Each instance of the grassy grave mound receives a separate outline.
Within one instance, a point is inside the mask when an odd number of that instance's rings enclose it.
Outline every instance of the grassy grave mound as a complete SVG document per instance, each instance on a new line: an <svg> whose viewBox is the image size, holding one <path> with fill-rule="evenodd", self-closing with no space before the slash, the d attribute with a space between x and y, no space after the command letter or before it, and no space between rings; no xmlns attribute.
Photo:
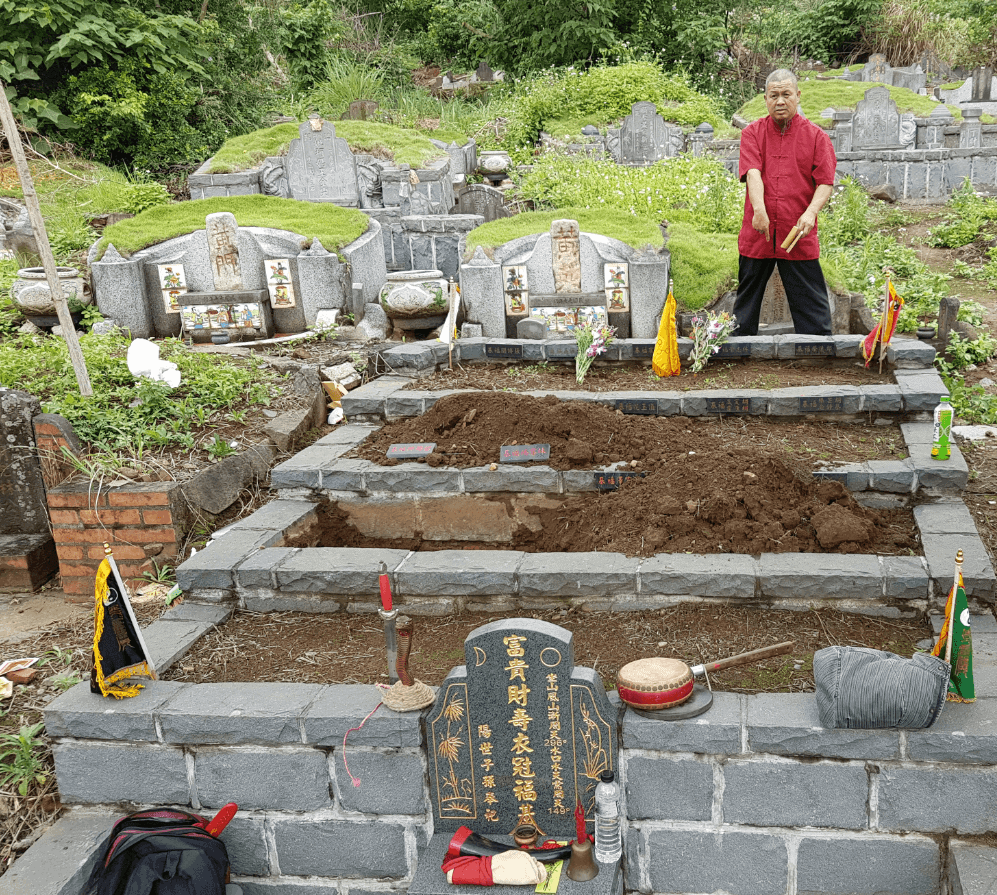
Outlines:
<svg viewBox="0 0 997 895"><path fill-rule="evenodd" d="M839 110L855 109L857 103L864 98L866 91L873 87L885 87L889 90L891 99L895 102L899 113L911 112L919 117L928 117L939 104L933 99L913 92L905 88L867 82L856 82L834 79L830 80L808 80L800 82L801 98L801 108L809 120L822 127L830 126L832 120L822 118L820 112L829 107ZM750 122L767 115L763 94L759 94L741 107L738 114ZM962 119L961 110L956 106L945 106L957 121Z"/></svg>
<svg viewBox="0 0 997 895"><path fill-rule="evenodd" d="M435 160L445 158L447 153L435 146L425 134L397 126L373 121L341 120L328 123L334 125L337 137L345 138L352 151L369 153L378 157L414 167L421 167ZM216 152L206 173L211 174L225 174L248 170L257 166L267 157L285 155L292 140L299 136L299 123L285 123L228 139Z"/></svg>
<svg viewBox="0 0 997 895"><path fill-rule="evenodd" d="M510 241L524 236L549 232L552 221L562 219L572 219L577 221L581 232L592 233L619 240L637 249L649 245L658 250L665 242L660 226L654 220L635 216L621 209L610 207L595 209L580 207L566 207L523 213L486 223L470 232L467 239L467 258L480 246L490 255L494 249Z"/></svg>
<svg viewBox="0 0 997 895"><path fill-rule="evenodd" d="M197 200L151 208L133 218L121 221L106 228L99 244L96 260L100 260L110 243L126 257L148 246L204 228L206 215L225 211L233 213L240 226L279 229L301 234L309 241L317 238L328 251L335 252L360 237L369 227L369 218L357 209L343 208L327 203L316 203L254 195Z"/></svg>

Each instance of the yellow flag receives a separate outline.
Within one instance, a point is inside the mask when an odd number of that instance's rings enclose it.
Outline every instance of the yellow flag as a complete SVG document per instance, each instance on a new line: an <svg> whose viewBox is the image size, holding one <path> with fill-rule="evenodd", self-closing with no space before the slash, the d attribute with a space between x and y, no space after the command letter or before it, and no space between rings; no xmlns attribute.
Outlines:
<svg viewBox="0 0 997 895"><path fill-rule="evenodd" d="M661 316L658 334L652 358L652 371L659 376L666 376L679 375L681 371L681 364L678 351L678 341L676 323L676 301L673 294L671 281L670 280L668 296Z"/></svg>

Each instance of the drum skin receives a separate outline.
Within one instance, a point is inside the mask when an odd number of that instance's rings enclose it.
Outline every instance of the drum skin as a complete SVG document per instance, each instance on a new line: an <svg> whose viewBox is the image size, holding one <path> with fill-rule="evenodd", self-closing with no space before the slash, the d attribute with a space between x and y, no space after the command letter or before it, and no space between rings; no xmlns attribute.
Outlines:
<svg viewBox="0 0 997 895"><path fill-rule="evenodd" d="M619 696L624 703L640 710L653 711L680 705L689 699L693 693L694 679L688 665L678 659L653 657L634 661L622 667L618 672L617 685Z"/></svg>

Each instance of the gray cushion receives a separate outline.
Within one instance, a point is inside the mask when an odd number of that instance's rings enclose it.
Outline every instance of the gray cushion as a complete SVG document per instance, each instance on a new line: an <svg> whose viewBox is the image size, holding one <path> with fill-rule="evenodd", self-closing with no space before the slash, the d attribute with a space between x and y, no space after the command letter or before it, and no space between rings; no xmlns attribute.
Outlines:
<svg viewBox="0 0 997 895"><path fill-rule="evenodd" d="M928 727L938 718L945 701L951 666L943 660L925 653L916 653L911 660L888 652L865 648L835 646L816 651L813 664L818 712L822 726L826 728L902 728L915 729Z"/></svg>

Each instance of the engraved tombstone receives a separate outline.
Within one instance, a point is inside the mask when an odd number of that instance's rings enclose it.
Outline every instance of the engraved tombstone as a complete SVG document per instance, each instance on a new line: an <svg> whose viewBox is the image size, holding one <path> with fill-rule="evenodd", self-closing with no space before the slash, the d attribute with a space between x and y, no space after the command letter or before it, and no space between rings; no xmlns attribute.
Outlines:
<svg viewBox="0 0 997 895"><path fill-rule="evenodd" d="M655 104L651 102L633 103L631 115L627 116L622 123L619 136L618 160L625 164L646 165L677 154L678 143L681 139L681 129L671 128L657 112ZM678 130L678 142L673 132Z"/></svg>
<svg viewBox="0 0 997 895"><path fill-rule="evenodd" d="M759 317L759 326L767 326L766 335L775 334L775 328L778 327L778 332L787 333L796 331L791 314L784 285L777 266L773 270L764 292Z"/></svg>
<svg viewBox="0 0 997 895"><path fill-rule="evenodd" d="M367 120L373 118L379 107L377 102L370 100L355 100L349 104L348 110L343 117L345 119L358 120Z"/></svg>
<svg viewBox="0 0 997 895"><path fill-rule="evenodd" d="M970 101L975 102L990 102L992 97L993 66L980 66L972 71L971 75L972 89Z"/></svg>
<svg viewBox="0 0 997 895"><path fill-rule="evenodd" d="M429 745L429 772L435 831L451 832L464 825L486 836L507 835L520 823L534 824L544 836L566 838L575 836L574 808L580 800L590 825L594 820L594 790L602 770L617 771L616 712L607 699L601 680L592 669L574 667L572 632L550 623L533 619L517 618L492 622L473 631L465 641L465 665L453 669L442 684L426 722Z"/></svg>
<svg viewBox="0 0 997 895"><path fill-rule="evenodd" d="M40 464L36 453L32 419L42 412L39 401L27 392L0 387L0 535L33 534L49 531L45 491Z"/></svg>
<svg viewBox="0 0 997 895"><path fill-rule="evenodd" d="M243 283L239 258L238 235L238 225L234 215L229 212L220 212L206 215L206 229L208 248L215 291L235 291L243 289Z"/></svg>
<svg viewBox="0 0 997 895"><path fill-rule="evenodd" d="M580 293L581 287L580 231L577 221L562 219L551 222L552 263L555 285L555 293Z"/></svg>
<svg viewBox="0 0 997 895"><path fill-rule="evenodd" d="M484 184L472 184L461 190L453 214L470 214L481 215L486 223L497 219L511 216L511 212L505 207L503 193L497 188Z"/></svg>
<svg viewBox="0 0 997 895"><path fill-rule="evenodd" d="M889 89L883 87L875 87L865 91L864 99L857 103L852 123L852 149L903 148L900 139L900 119L896 104L890 97Z"/></svg>
<svg viewBox="0 0 997 895"><path fill-rule="evenodd" d="M885 55L878 53L871 55L863 71L863 80L870 82L891 83L890 71L890 67L887 62Z"/></svg>
<svg viewBox="0 0 997 895"><path fill-rule="evenodd" d="M336 137L334 124L317 119L304 122L299 126L299 137L291 142L288 152L285 167L291 198L308 201L333 203L338 205L357 207L359 203L356 163L345 139Z"/></svg>

